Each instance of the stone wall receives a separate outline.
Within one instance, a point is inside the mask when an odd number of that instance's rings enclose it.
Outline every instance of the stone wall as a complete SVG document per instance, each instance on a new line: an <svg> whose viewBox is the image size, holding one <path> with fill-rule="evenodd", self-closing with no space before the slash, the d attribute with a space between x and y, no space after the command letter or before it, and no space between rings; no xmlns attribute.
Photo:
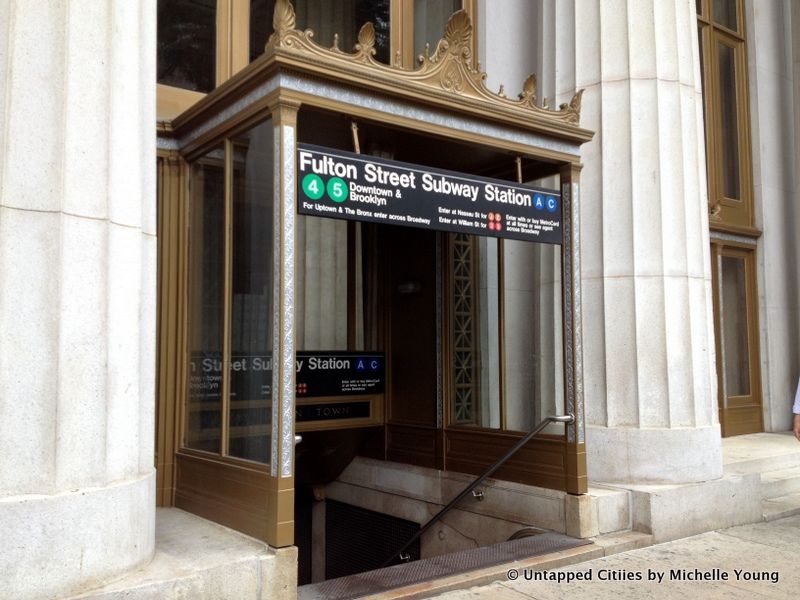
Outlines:
<svg viewBox="0 0 800 600"><path fill-rule="evenodd" d="M21 0L0 5L0 248L0 529L3 533L0 566L3 594L16 598L46 597L77 591L151 559L154 541L154 419L156 244L155 201L155 0L100 2L93 0Z"/></svg>
<svg viewBox="0 0 800 600"><path fill-rule="evenodd" d="M745 14L748 57L748 89L750 98L753 174L756 226L764 232L758 245L759 322L765 431L785 431L791 427L791 409L800 369L800 272L797 268L800 248L796 238L800 227L800 199L798 195L798 135L800 88L800 49L796 48L800 27L800 7L787 0L765 3L747 1Z"/></svg>

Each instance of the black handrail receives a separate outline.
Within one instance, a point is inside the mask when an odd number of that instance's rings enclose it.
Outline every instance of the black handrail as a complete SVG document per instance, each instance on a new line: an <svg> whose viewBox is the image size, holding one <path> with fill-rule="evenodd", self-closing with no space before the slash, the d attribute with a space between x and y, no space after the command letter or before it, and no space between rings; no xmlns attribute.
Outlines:
<svg viewBox="0 0 800 600"><path fill-rule="evenodd" d="M488 477L490 476L538 433L550 423L572 423L575 419L573 414L566 415L548 416L522 438L499 459L480 475L416 532L414 536L384 562L381 568L387 567L396 556L400 555L418 539L434 524L453 508Z"/></svg>

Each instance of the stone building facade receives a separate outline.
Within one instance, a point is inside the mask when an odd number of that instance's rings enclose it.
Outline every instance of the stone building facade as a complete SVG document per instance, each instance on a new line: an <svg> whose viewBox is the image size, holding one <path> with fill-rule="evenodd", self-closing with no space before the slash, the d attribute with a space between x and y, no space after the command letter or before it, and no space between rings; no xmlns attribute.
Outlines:
<svg viewBox="0 0 800 600"><path fill-rule="evenodd" d="M453 9L467 10L475 69L486 72L487 116L479 115L475 98L455 99L451 124L439 92L407 98L366 59L350 71L312 72L315 64L339 65L336 51L289 52L274 81L260 50L275 25L284 32L317 27L319 41L348 50L358 38L359 2L345 18L323 2L298 2L290 24L280 19L287 2L200 2L214 31L211 84L186 67L161 74L158 18L193 24L191 11L170 16L157 0L12 0L0 2L0 527L0 587L13 598L52 598L83 592L147 564L155 552L157 503L210 516L182 486L198 447L180 458L187 439L163 429L185 418L187 365L171 310L192 312L192 288L181 285L190 258L170 249L183 227L163 225L190 204L192 173L217 159L209 145L220 141L230 191L241 147L252 153L247 166L270 160L273 190L278 210L264 249L277 272L298 275L273 288L270 331L289 331L291 340L273 336L268 351L288 357L290 367L273 370L289 384L271 391L270 459L247 471L263 475L265 533L258 535L231 516L218 520L278 547L294 545L295 469L293 446L277 447L295 433L292 363L297 350L386 350L369 345L369 304L354 310L348 293L365 293L369 269L354 277L347 252L328 270L350 272L352 281L319 303L321 274L286 252L295 236L293 166L276 158L304 137L324 146L348 140L330 115L349 102L363 140L377 139L371 153L391 158L426 140L452 157L438 163L420 149L420 164L452 167L458 144L469 144L489 172L509 156L501 177L514 180L513 158L521 155L521 176L552 189L574 180L576 238L572 326L579 330L577 348L561 339L563 258L537 251L531 267L506 250L477 247L484 261L503 254L508 274L505 289L490 269L480 283L481 293L537 290L537 341L526 352L545 354L536 377L500 375L505 388L532 386L551 400L518 418L529 426L545 413L577 406L578 392L566 388L560 368L582 393L573 459L575 488L508 476L507 497L524 498L533 513L558 505L560 513L537 524L582 537L603 533L604 505L585 484L633 491L627 525L664 540L759 518L753 478L723 476L721 436L787 430L800 363L800 248L795 237L800 228L800 5L789 0L525 0L383 3L387 19L376 35L379 60L409 71L421 40L433 51ZM403 452L381 436L382 451L372 449L327 484L327 498L355 502L356 488L372 489L364 498L407 498L406 463L424 486L460 470ZM327 256L348 243L366 248L367 232L310 220L297 236L305 257ZM551 109L555 116L522 114L516 126L502 104L522 93L529 73L538 73L537 110ZM264 111L271 126L257 133L245 119L225 130L235 112ZM286 83L299 71L308 80L288 100L263 90ZM553 126L559 105L574 102L578 90L579 123ZM327 309L342 315L353 331L323 331ZM445 404L430 426L447 437L448 409ZM391 427L398 408L384 408L372 426ZM444 504L442 490L415 496L413 501ZM566 139L561 159L541 150ZM282 40L274 38L265 53L280 56ZM312 341L294 341L301 323ZM398 31L413 22L420 39ZM430 381L447 386L445 368ZM497 414L516 414L510 400ZM344 28L335 40L328 21ZM529 268L532 283L517 286ZM437 240L431 252L450 252Z"/></svg>

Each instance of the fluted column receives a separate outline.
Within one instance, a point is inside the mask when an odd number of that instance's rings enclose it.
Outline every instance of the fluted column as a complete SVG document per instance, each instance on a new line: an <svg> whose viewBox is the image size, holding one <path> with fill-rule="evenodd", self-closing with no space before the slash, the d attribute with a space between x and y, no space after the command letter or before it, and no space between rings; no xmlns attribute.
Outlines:
<svg viewBox="0 0 800 600"><path fill-rule="evenodd" d="M0 4L0 163L0 532L0 576L4 594L16 598L48 597L78 591L150 559L154 542L154 409L156 229L155 218L155 0L20 0Z"/></svg>
<svg viewBox="0 0 800 600"><path fill-rule="evenodd" d="M597 132L593 141L583 147L582 254L584 365L589 476L594 480L624 482L690 482L721 477L720 438L717 413L706 192L702 97L694 1L690 0L602 0L598 2L545 2L558 31L549 41L553 57L549 80L557 97L584 88L581 125Z"/></svg>

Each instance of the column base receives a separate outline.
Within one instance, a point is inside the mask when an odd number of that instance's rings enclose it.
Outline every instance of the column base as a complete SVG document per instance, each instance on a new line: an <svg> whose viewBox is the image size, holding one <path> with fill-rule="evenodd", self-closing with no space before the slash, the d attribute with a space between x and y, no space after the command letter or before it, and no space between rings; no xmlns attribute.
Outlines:
<svg viewBox="0 0 800 600"><path fill-rule="evenodd" d="M3 583L3 594L18 600L70 595L98 586L102 582L150 561L154 551L155 527L155 470L145 475L99 488L86 488L55 495L29 495L0 498L0 529L3 533L3 551L0 555L0 579Z"/></svg>
<svg viewBox="0 0 800 600"><path fill-rule="evenodd" d="M720 430L718 425L705 427L666 429L616 428L587 426L586 443L588 474L591 481L599 481L612 483L653 484L691 483L719 479L723 473Z"/></svg>

